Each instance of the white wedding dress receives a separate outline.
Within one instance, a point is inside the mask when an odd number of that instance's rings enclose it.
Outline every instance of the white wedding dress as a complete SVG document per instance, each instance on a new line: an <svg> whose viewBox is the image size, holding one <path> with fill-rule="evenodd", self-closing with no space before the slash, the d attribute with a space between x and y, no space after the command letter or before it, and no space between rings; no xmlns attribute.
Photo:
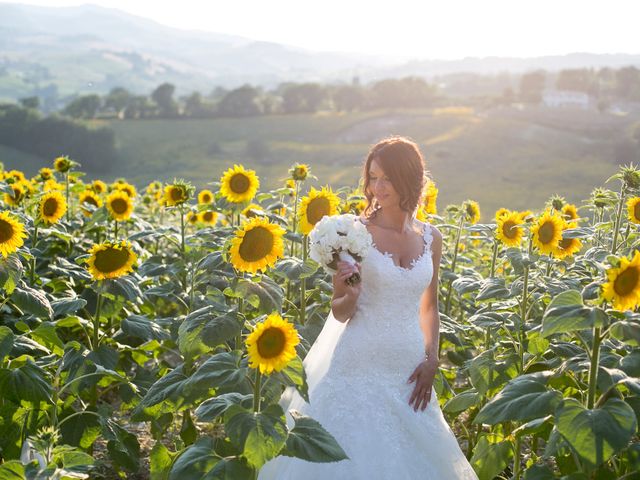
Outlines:
<svg viewBox="0 0 640 480"><path fill-rule="evenodd" d="M433 277L431 226L427 223L424 228L424 251L408 269L395 265L391 256L372 246L361 265L362 288L355 315L346 323L339 322L331 314L304 361L308 377L310 404L306 403L292 386L287 389L279 402L286 412L294 409L315 419L334 437L350 458L339 462L315 463L291 457L280 456L266 463L260 471L259 480L371 480L382 479L405 480L433 480L478 479L475 473L463 454L452 431L442 415L434 390L426 410L414 411L408 402L415 383L406 383L409 377L424 356L424 343L419 321L419 299ZM286 413L288 425L293 426L293 419Z"/></svg>

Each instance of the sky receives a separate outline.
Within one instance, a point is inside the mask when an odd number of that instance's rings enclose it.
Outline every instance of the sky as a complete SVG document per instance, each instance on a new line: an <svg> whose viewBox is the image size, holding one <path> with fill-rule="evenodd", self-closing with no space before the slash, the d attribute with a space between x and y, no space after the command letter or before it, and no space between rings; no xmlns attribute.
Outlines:
<svg viewBox="0 0 640 480"><path fill-rule="evenodd" d="M456 59L470 57L503 56L530 57L580 52L640 54L640 35L638 24L640 1L636 0L430 0L315 0L182 0L178 2L159 0L91 0L93 4L115 8L154 20L162 24L179 28L201 30L238 35L258 40L270 41L320 51L335 51L376 54L401 58ZM89 2L69 0L31 0L24 2L0 0L1 3L25 3L34 5L61 6L78 5Z"/></svg>

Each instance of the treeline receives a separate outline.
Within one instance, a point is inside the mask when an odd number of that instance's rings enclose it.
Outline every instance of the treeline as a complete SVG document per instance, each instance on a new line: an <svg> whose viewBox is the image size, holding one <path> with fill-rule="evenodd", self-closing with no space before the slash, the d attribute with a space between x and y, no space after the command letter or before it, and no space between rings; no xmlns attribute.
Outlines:
<svg viewBox="0 0 640 480"><path fill-rule="evenodd" d="M107 172L116 160L115 136L113 130L104 127L98 128L90 128L78 122L56 115L44 117L35 109L33 103L23 102L22 106L11 104L0 104L0 145L4 145L45 158L53 158L63 154L75 159L80 159L84 169L94 172Z"/></svg>
<svg viewBox="0 0 640 480"><path fill-rule="evenodd" d="M160 85L148 96L134 94L122 87L114 88L106 96L92 95L79 96L66 105L62 113L74 118L85 119L111 117L132 119L149 118L182 118L242 117L276 114L313 113L322 110L346 112L383 108L430 107L435 105L439 98L436 87L417 77L408 77L400 79L386 79L363 87L356 79L349 85L326 85L318 83L286 83L273 90L268 91L258 86L246 85L230 90L218 87L206 96L197 91L178 99L174 98L176 87L168 82ZM32 98L21 101L37 101Z"/></svg>

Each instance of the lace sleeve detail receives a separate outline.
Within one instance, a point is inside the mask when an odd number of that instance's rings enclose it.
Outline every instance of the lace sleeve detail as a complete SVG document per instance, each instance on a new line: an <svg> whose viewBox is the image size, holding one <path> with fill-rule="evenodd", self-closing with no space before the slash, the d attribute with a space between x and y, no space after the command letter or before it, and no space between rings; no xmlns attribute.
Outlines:
<svg viewBox="0 0 640 480"><path fill-rule="evenodd" d="M432 231L432 227L429 222L425 222L423 237L426 247L425 245L426 250L431 251L431 249L433 238Z"/></svg>

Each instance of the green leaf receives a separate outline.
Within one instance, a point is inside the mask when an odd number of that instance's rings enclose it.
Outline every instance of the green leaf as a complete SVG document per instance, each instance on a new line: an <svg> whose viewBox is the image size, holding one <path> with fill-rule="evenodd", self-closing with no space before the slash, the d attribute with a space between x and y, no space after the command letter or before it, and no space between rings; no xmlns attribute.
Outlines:
<svg viewBox="0 0 640 480"><path fill-rule="evenodd" d="M636 431L637 422L635 414L631 407L623 401L616 398L611 398L600 408L589 410L585 408L576 399L568 398L561 405L556 412L556 427L561 434L583 460L593 466L598 466L626 447Z"/></svg>
<svg viewBox="0 0 640 480"><path fill-rule="evenodd" d="M24 284L15 288L11 297L12 302L23 311L30 313L40 318L52 319L53 315L53 310L45 294L40 290L36 290Z"/></svg>
<svg viewBox="0 0 640 480"><path fill-rule="evenodd" d="M468 363L468 370L472 384L481 395L485 394L489 391L498 388L513 378L517 376L518 372L517 367L517 356L513 355L504 358L496 359L492 351L488 350L477 356Z"/></svg>
<svg viewBox="0 0 640 480"><path fill-rule="evenodd" d="M141 339L145 341L155 340L162 341L170 339L170 334L154 321L142 315L131 315L121 321L120 327L124 334Z"/></svg>
<svg viewBox="0 0 640 480"><path fill-rule="evenodd" d="M601 326L607 323L608 318L606 313L602 309L595 307L588 307L583 304L582 298L580 292L573 290L569 290L558 295L550 302L543 317L542 332L543 338L558 333L565 333L580 330L589 329L594 326Z"/></svg>
<svg viewBox="0 0 640 480"><path fill-rule="evenodd" d="M208 422L213 422L218 417L222 415L233 405L239 405L249 407L249 405L245 405L247 401L253 399L253 395L245 395L235 392L231 392L216 396L205 401L196 409L195 414L199 421Z"/></svg>
<svg viewBox="0 0 640 480"><path fill-rule="evenodd" d="M180 365L162 377L151 386L144 397L132 412L132 417L135 422L146 418L145 414L155 417L154 412L151 411L150 408L167 400L176 401L182 397L184 386L187 378L183 371L183 365Z"/></svg>
<svg viewBox="0 0 640 480"><path fill-rule="evenodd" d="M507 441L495 443L490 443L486 436L482 436L475 446L473 455L470 462L478 476L479 480L491 480L505 469L513 456L512 443Z"/></svg>
<svg viewBox="0 0 640 480"><path fill-rule="evenodd" d="M20 260L19 256L15 254L12 254L5 258L0 256L0 288L4 289L8 295L11 295L22 276L24 271L24 268Z"/></svg>
<svg viewBox="0 0 640 480"><path fill-rule="evenodd" d="M221 315L216 306L208 306L197 310L188 315L179 327L179 348L184 354L192 357L205 352L239 335L242 330L242 320L236 312L229 312Z"/></svg>
<svg viewBox="0 0 640 480"><path fill-rule="evenodd" d="M107 285L106 291L114 295L120 296L132 302L142 297L142 293L134 279L130 276L126 275L115 279L110 279L105 282L106 287Z"/></svg>
<svg viewBox="0 0 640 480"><path fill-rule="evenodd" d="M58 299L52 302L51 305L54 313L54 317L67 316L75 313L86 306L87 302L85 299L78 297L71 297L69 298L64 298Z"/></svg>
<svg viewBox="0 0 640 480"><path fill-rule="evenodd" d="M342 448L331 434L325 430L319 422L307 416L301 414L295 410L289 411L295 422L294 428L290 431L286 440L286 447L282 454L288 456L300 458L312 462L334 462L349 458Z"/></svg>
<svg viewBox="0 0 640 480"><path fill-rule="evenodd" d="M225 414L225 429L232 443L243 451L243 455L247 460L250 466L259 469L269 460L277 456L287 440L287 429L282 408L275 403L260 412L248 411L237 405L230 407Z"/></svg>
<svg viewBox="0 0 640 480"><path fill-rule="evenodd" d="M110 419L104 418L102 420L103 427L102 429L104 437L108 440L107 449L110 457L115 464L123 467L133 472L137 472L139 468L140 452L140 447L137 438L118 424Z"/></svg>
<svg viewBox="0 0 640 480"><path fill-rule="evenodd" d="M36 404L42 401L51 402L51 396L52 390L51 385L44 370L30 360L23 365L14 369L0 369L0 395L19 404L22 401L30 402Z"/></svg>
<svg viewBox="0 0 640 480"><path fill-rule="evenodd" d="M273 280L267 276L262 276L259 282L256 282L244 279L240 279L236 288L236 292L240 294L247 299L253 295L257 296L259 300L259 311L262 313L270 313L281 310L284 297L284 290Z"/></svg>
<svg viewBox="0 0 640 480"><path fill-rule="evenodd" d="M552 480L556 478L553 472L549 466L545 465L533 465L525 471L524 480Z"/></svg>
<svg viewBox="0 0 640 480"><path fill-rule="evenodd" d="M211 389L216 389L222 387L233 387L238 385L246 380L247 371L247 367L240 367L241 352L234 351L232 352L224 352L216 354L207 359L193 374L184 384L184 390L189 394L197 395L201 394L205 394Z"/></svg>
<svg viewBox="0 0 640 480"><path fill-rule="evenodd" d="M640 346L640 323L638 320L632 321L627 321L625 320L616 322L611 326L610 333L613 337L629 345L637 347Z"/></svg>
<svg viewBox="0 0 640 480"><path fill-rule="evenodd" d="M452 287L461 295L474 291L479 289L483 281L474 276L464 276L458 278L452 282Z"/></svg>
<svg viewBox="0 0 640 480"><path fill-rule="evenodd" d="M535 372L537 373L523 375L511 380L502 391L489 401L478 413L473 421L475 423L494 425L508 421L525 421L545 416L554 412L555 408L562 400L562 394L555 390L548 390L546 386L547 381L552 372Z"/></svg>
<svg viewBox="0 0 640 480"><path fill-rule="evenodd" d="M173 461L173 456L169 450L158 440L151 451L150 454L150 472L152 480L168 480Z"/></svg>
<svg viewBox="0 0 640 480"><path fill-rule="evenodd" d="M25 472L25 468L23 464L18 460L11 460L0 464L0 479L5 480L27 480Z"/></svg>
<svg viewBox="0 0 640 480"><path fill-rule="evenodd" d="M5 356L9 355L14 346L15 336L11 329L5 326L0 326L0 363L3 361Z"/></svg>
<svg viewBox="0 0 640 480"><path fill-rule="evenodd" d="M308 386L306 377L306 373L304 369L303 363L299 356L297 356L288 363L284 369L279 372L271 374L275 377L281 380L284 385L291 386L295 386L297 390L305 401L309 403L308 392Z"/></svg>
<svg viewBox="0 0 640 480"><path fill-rule="evenodd" d="M305 262L295 257L288 257L279 261L272 271L275 275L284 280L298 281L302 278L307 278L313 275L317 271L318 267L317 263L309 259Z"/></svg>
<svg viewBox="0 0 640 480"><path fill-rule="evenodd" d="M56 332L56 327L51 322L44 322L31 332L31 337L52 351L55 355L62 356L64 353L64 344L58 336Z"/></svg>
<svg viewBox="0 0 640 480"><path fill-rule="evenodd" d="M447 401L442 410L449 413L454 413L463 411L468 409L473 406L477 405L481 397L477 391L473 389L464 391Z"/></svg>
<svg viewBox="0 0 640 480"><path fill-rule="evenodd" d="M101 429L101 425L100 418L92 411L88 410L62 419L61 420L60 432L65 443L74 446L78 446L84 449L88 449L100 435Z"/></svg>
<svg viewBox="0 0 640 480"><path fill-rule="evenodd" d="M510 294L509 290L505 286L505 279L498 277L492 277L484 280L481 283L480 289L476 297L476 301L491 300L497 300L509 298Z"/></svg>
<svg viewBox="0 0 640 480"><path fill-rule="evenodd" d="M208 474L221 459L215 452L214 447L214 440L208 436L200 439L188 448L178 457L170 471L169 480L208 480L213 478Z"/></svg>

